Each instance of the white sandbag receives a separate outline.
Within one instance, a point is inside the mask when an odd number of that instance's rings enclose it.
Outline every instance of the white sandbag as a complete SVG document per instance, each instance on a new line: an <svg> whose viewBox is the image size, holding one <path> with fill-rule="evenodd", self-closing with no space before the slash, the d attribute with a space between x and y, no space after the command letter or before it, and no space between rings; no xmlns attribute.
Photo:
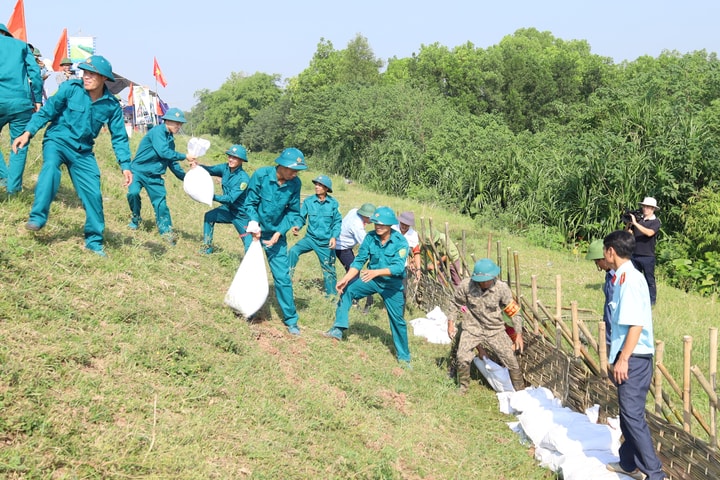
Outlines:
<svg viewBox="0 0 720 480"><path fill-rule="evenodd" d="M200 157L206 153L210 146L210 142L205 139L193 137L188 141L188 156L197 158Z"/></svg>
<svg viewBox="0 0 720 480"><path fill-rule="evenodd" d="M253 240L244 257L225 296L224 302L232 309L246 317L252 316L263 306L268 296L269 291L268 278L263 249L259 240Z"/></svg>
<svg viewBox="0 0 720 480"><path fill-rule="evenodd" d="M194 200L212 207L214 192L214 184L211 176L204 168L197 166L187 171L184 178L183 185L184 191Z"/></svg>
<svg viewBox="0 0 720 480"><path fill-rule="evenodd" d="M514 392L508 369L502 366L485 356L481 360L478 356L473 359L473 362L480 372L486 379L492 388L497 392Z"/></svg>
<svg viewBox="0 0 720 480"><path fill-rule="evenodd" d="M433 310L427 313L425 318L417 318L410 321L415 336L421 336L427 339L430 343L439 344L449 344L451 341L447 333L447 326L448 320L446 316L439 307L435 307Z"/></svg>

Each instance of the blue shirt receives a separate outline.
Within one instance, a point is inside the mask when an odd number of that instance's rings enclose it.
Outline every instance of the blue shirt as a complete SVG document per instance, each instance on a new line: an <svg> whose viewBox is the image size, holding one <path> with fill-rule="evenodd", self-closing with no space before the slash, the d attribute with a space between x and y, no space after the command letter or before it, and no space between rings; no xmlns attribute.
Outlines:
<svg viewBox="0 0 720 480"><path fill-rule="evenodd" d="M367 262L367 268L371 270L388 268L392 276L380 276L373 279L379 284L386 287L398 289L402 289L402 281L405 276L405 264L409 249L407 241L402 234L394 230L390 230L390 235L385 244L382 243L379 235L373 231L367 234L360 247L358 253L350 267L360 270Z"/></svg>
<svg viewBox="0 0 720 480"><path fill-rule="evenodd" d="M26 111L34 107L34 103L42 103L42 94L43 82L37 62L27 43L15 38L0 35L0 77L0 112L7 114L12 114Z"/></svg>
<svg viewBox="0 0 720 480"><path fill-rule="evenodd" d="M627 261L615 272L614 289L611 304L612 317L611 348L609 358L611 362L615 361L625 342L629 327L634 326L642 326L642 333L632 354L650 355L654 354L654 342L651 305L647 283L642 273L636 270L631 261Z"/></svg>
<svg viewBox="0 0 720 480"><path fill-rule="evenodd" d="M300 199L301 182L298 176L282 184L278 183L276 167L266 166L255 171L249 182L244 206L249 219L258 222L263 232L278 232L285 235L289 229L299 221L300 211Z"/></svg>
<svg viewBox="0 0 720 480"><path fill-rule="evenodd" d="M175 151L174 135L167 128L166 124L161 124L150 129L140 142L134 159L131 165L131 169L133 173L138 173L153 177L158 177L164 174L168 167L178 179L183 180L185 175L184 171L180 166L178 162L187 158L185 154Z"/></svg>
<svg viewBox="0 0 720 480"><path fill-rule="evenodd" d="M237 167L234 171L231 170L228 163L224 163L211 166L199 165L203 168L212 176L221 177L223 195L213 195L213 200L219 203L226 205L232 212L239 213L243 208L250 179L249 175L243 170L241 165Z"/></svg>
<svg viewBox="0 0 720 480"><path fill-rule="evenodd" d="M320 243L327 244L331 238L336 238L340 235L342 219L339 210L339 205L336 199L328 195L326 196L324 201L320 201L317 195L312 195L303 201L300 213L300 221L296 226L300 228L304 226L307 218L307 236Z"/></svg>
<svg viewBox="0 0 720 480"><path fill-rule="evenodd" d="M33 115L25 130L34 135L49 122L43 142L56 142L80 153L90 153L102 126L107 124L111 137L112 147L122 170L130 170L130 149L122 111L118 101L105 86L101 97L93 102L80 80L74 79L62 83L57 93L49 98L41 109Z"/></svg>
<svg viewBox="0 0 720 480"><path fill-rule="evenodd" d="M341 232L337 238L336 247L337 250L345 250L353 248L354 246L363 242L367 233L365 229L365 225L361 217L358 213L358 208L352 208L342 220L341 227Z"/></svg>

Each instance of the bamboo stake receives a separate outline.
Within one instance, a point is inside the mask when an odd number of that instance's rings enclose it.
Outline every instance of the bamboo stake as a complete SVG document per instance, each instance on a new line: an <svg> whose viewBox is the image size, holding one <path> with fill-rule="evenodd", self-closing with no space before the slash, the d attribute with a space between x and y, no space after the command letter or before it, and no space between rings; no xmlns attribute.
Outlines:
<svg viewBox="0 0 720 480"><path fill-rule="evenodd" d="M462 232L461 247L461 254L463 271L461 274L462 278L470 276L470 271L466 263L466 232L463 228Z"/></svg>
<svg viewBox="0 0 720 480"><path fill-rule="evenodd" d="M507 281L508 285L512 285L511 273L512 257L511 249L509 246L507 249Z"/></svg>
<svg viewBox="0 0 720 480"><path fill-rule="evenodd" d="M498 266L502 269L503 264L502 259L502 254L501 256L502 249L501 242L497 240L496 244L497 250L497 262Z"/></svg>
<svg viewBox="0 0 720 480"><path fill-rule="evenodd" d="M690 411L691 407L690 388L690 370L692 346L692 337L687 335L683 337L684 350L683 369L683 392L682 396L683 400L683 428L688 434L691 430L691 418Z"/></svg>
<svg viewBox="0 0 720 480"><path fill-rule="evenodd" d="M708 395L709 399L710 406L715 409L719 408L718 401L718 397L716 393L702 373L701 369L696 365L690 366L690 370L696 378L698 382Z"/></svg>
<svg viewBox="0 0 720 480"><path fill-rule="evenodd" d="M532 306L531 310L532 310L534 316L534 333L537 334L539 333L539 325L537 320L535 317L537 317L536 312L536 306L538 298L537 275L531 275L531 284Z"/></svg>
<svg viewBox="0 0 720 480"><path fill-rule="evenodd" d="M515 282L516 298L518 298L521 296L520 285L520 275L519 256L518 252L514 250L513 255Z"/></svg>
<svg viewBox="0 0 720 480"><path fill-rule="evenodd" d="M559 322L561 320L562 312L562 308L561 304L562 300L561 283L561 275L556 275L556 318Z"/></svg>
<svg viewBox="0 0 720 480"><path fill-rule="evenodd" d="M608 372L607 345L605 339L606 333L604 320L603 321L598 322L598 342L599 350L600 370L600 374L602 378L606 378L608 376Z"/></svg>
<svg viewBox="0 0 720 480"><path fill-rule="evenodd" d="M446 270L448 279L452 280L451 270L450 267L451 263L450 255L449 250L450 252L450 243L449 226L449 222L445 222L445 242Z"/></svg>
<svg viewBox="0 0 720 480"><path fill-rule="evenodd" d="M571 314L572 330L573 354L576 358L580 356L581 343L580 342L579 330L577 314L577 301L572 301L571 304L572 312Z"/></svg>
<svg viewBox="0 0 720 480"><path fill-rule="evenodd" d="M718 346L718 327L710 327L710 347L709 370L709 374L710 378L709 382L712 392L717 388L716 378L717 374ZM718 406L710 410L711 445L715 448L720 445L717 433L717 419L716 421Z"/></svg>
<svg viewBox="0 0 720 480"><path fill-rule="evenodd" d="M670 385L675 392L678 396L682 397L682 391L669 372L665 366L661 364L658 364L658 367L662 373L662 374L668 381ZM696 410L691 405L689 410L709 436L710 434L710 430L709 426ZM672 405L670 401L663 392L663 398L668 405ZM685 421L684 416L682 416L676 412L675 415L680 421L681 417L683 422Z"/></svg>
<svg viewBox="0 0 720 480"><path fill-rule="evenodd" d="M487 258L491 258L492 248L492 233L491 231L488 235L487 248Z"/></svg>
<svg viewBox="0 0 720 480"><path fill-rule="evenodd" d="M656 344L655 371L654 381L655 413L661 414L662 410L662 381L663 377L658 366L663 363L664 357L664 342L658 340L654 343Z"/></svg>

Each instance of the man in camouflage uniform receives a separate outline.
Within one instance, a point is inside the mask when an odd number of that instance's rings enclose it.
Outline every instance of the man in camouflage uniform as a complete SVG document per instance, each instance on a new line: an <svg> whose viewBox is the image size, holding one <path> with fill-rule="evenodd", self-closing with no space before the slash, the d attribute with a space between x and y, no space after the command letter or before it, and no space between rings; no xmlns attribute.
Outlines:
<svg viewBox="0 0 720 480"><path fill-rule="evenodd" d="M513 297L510 287L504 282L497 279L501 269L491 260L486 258L475 262L472 276L461 283L455 291L453 303L448 314L448 335L454 339L451 354L451 370L453 362L457 369L457 379L462 395L467 391L470 381L470 365L475 355L475 349L479 346L494 352L502 364L508 368L513 386L516 390L524 389L524 381L515 353L516 349L522 351L524 347L522 335L522 319L519 306ZM503 313L512 319L515 331L514 340L507 334ZM465 318L456 330L455 323L459 312L464 312Z"/></svg>

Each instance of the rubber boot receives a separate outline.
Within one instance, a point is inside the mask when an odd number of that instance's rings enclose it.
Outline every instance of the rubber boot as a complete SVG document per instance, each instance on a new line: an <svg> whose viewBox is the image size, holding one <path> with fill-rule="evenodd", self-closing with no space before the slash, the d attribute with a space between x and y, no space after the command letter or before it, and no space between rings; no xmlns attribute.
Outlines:
<svg viewBox="0 0 720 480"><path fill-rule="evenodd" d="M457 364L457 380L459 388L459 393L463 394L467 392L471 380L470 365L468 364Z"/></svg>
<svg viewBox="0 0 720 480"><path fill-rule="evenodd" d="M524 378L521 370L519 369L509 369L509 374L513 387L516 391L520 391L526 388Z"/></svg>

